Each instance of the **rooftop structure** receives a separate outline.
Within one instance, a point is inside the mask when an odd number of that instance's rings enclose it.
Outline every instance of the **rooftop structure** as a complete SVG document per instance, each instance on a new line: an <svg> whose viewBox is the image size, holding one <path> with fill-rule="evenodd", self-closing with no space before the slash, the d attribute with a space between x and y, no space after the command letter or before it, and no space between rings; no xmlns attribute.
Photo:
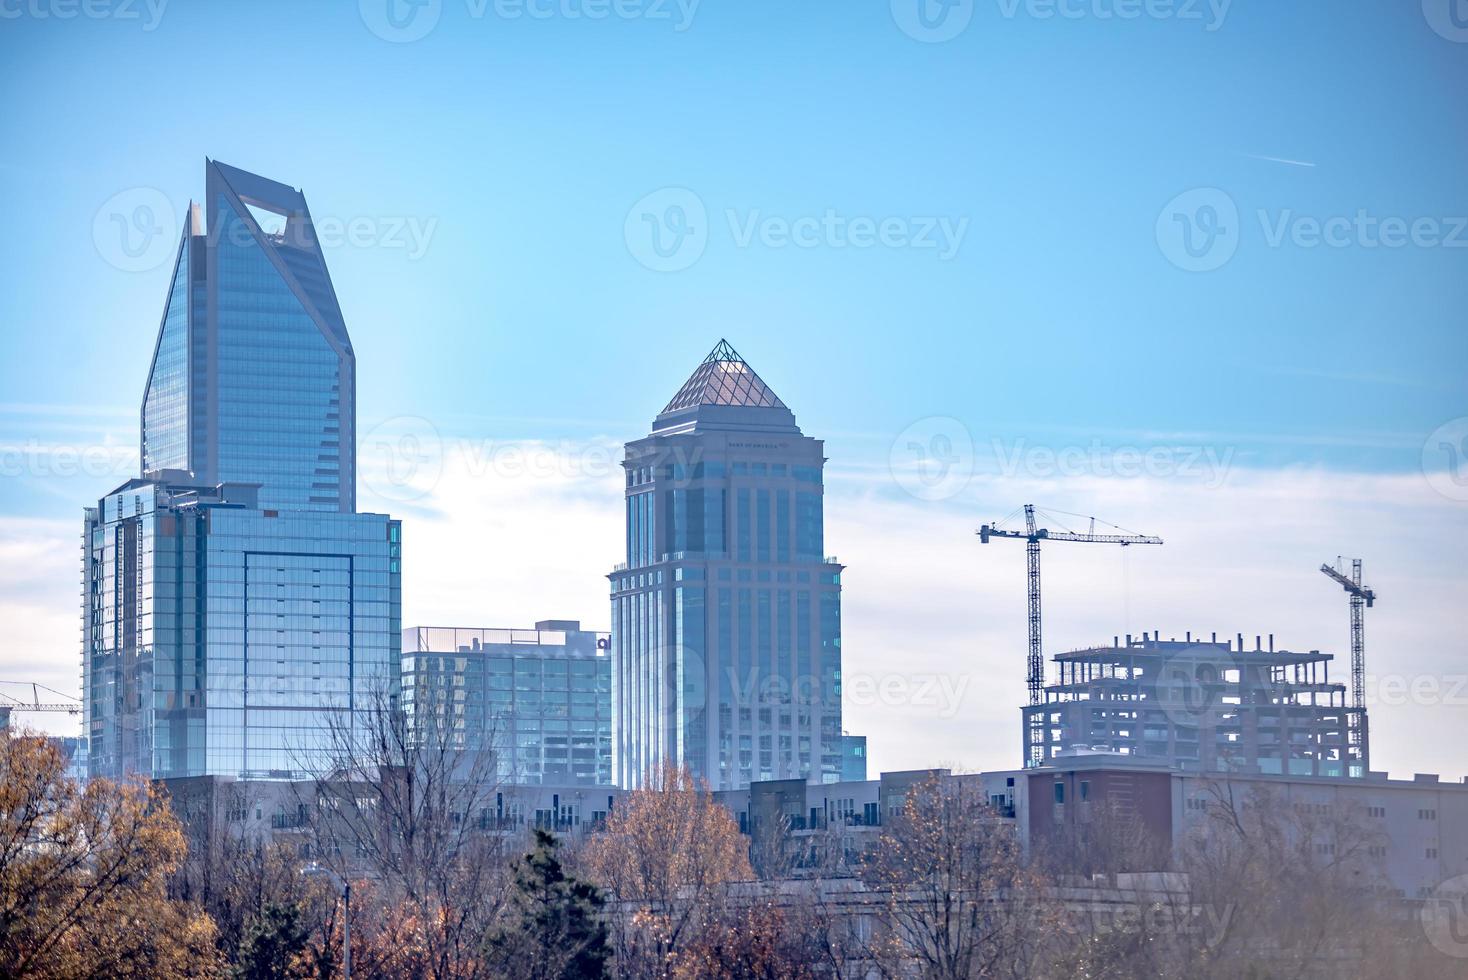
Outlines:
<svg viewBox="0 0 1468 980"><path fill-rule="evenodd" d="M456 745L495 753L498 778L512 784L606 785L612 783L611 642L609 634L583 630L576 620L543 620L532 629L482 629L419 627L403 630L402 686L404 711L415 725L444 725L440 731L452 735Z"/></svg>
<svg viewBox="0 0 1468 980"><path fill-rule="evenodd" d="M1350 707L1346 683L1330 679L1331 654L1275 650L1272 635L1266 647L1259 636L1248 650L1240 633L1235 644L1208 639L1161 640L1144 632L1141 638L1056 655L1059 681L1045 686L1043 703L1024 707L1025 761L1032 766L1038 737L1045 762L1088 749L1158 760L1186 771L1247 773L1362 778L1370 768L1364 744L1352 738L1352 730L1365 724L1365 708Z"/></svg>

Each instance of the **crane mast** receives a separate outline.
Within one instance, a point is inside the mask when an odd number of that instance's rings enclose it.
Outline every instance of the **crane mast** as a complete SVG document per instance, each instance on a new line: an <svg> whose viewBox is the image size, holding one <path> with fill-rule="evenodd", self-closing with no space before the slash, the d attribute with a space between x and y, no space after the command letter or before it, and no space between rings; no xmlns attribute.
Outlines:
<svg viewBox="0 0 1468 980"><path fill-rule="evenodd" d="M1349 741L1360 749L1364 769L1369 757L1369 736L1364 693L1364 609L1374 606L1376 595L1373 589L1362 585L1362 558L1353 558L1349 576L1339 569L1328 564L1321 564L1320 571L1341 586L1349 597L1351 665L1351 692L1354 722L1349 729ZM1336 563L1341 564L1339 556Z"/></svg>
<svg viewBox="0 0 1468 980"><path fill-rule="evenodd" d="M1024 507L1025 527L1024 531L1003 529L993 524L984 524L977 532L982 543L988 544L992 537L1025 540L1028 613L1028 643L1026 678L1029 706L1037 706L1043 702L1043 666L1040 543L1047 540L1080 543L1101 543L1128 546L1134 544L1163 544L1162 539L1154 536L1128 533L1122 534L1098 534L1094 533L1095 521L1092 517L1090 532L1053 531L1038 526L1035 505L1027 503ZM1037 751L1043 751L1043 738L1037 747L1036 736L1044 733L1031 730L1029 737L1028 758L1031 764L1038 764ZM1032 713L1030 727L1035 728L1038 713Z"/></svg>

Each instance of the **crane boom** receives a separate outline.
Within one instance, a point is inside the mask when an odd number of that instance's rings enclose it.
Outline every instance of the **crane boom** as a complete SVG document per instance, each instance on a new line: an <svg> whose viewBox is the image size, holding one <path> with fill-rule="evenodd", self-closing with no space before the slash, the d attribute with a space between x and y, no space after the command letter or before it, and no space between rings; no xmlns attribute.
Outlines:
<svg viewBox="0 0 1468 980"><path fill-rule="evenodd" d="M29 700L0 691L0 729L8 728L11 713L15 711L40 712L63 712L71 714L80 714L82 706L80 701L70 699L68 695L32 682L20 682L0 681L0 684L23 684L31 688L31 696ZM50 694L69 699L63 701L42 701L39 693L43 688Z"/></svg>
<svg viewBox="0 0 1468 980"><path fill-rule="evenodd" d="M1159 537L1137 534L1105 534L1053 531L1037 526L1035 505L1027 503L1024 507L1025 527L1024 531L1004 529L992 524L983 524L978 532L981 542L987 544L991 538L1017 539L1026 541L1028 620L1027 682L1029 705L1041 704L1043 696L1043 672L1040 555L1040 542L1045 540L1081 543L1099 543L1120 545L1145 544L1161 545L1163 541ZM1036 744L1037 731L1029 734L1028 764L1038 764L1042 759L1036 752L1043 752L1043 744ZM1095 521L1092 517L1091 525L1094 530Z"/></svg>

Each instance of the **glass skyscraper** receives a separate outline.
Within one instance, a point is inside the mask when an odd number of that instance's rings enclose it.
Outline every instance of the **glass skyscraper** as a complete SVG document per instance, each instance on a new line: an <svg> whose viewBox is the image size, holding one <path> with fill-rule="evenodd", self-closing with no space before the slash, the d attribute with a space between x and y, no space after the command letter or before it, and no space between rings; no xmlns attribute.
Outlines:
<svg viewBox="0 0 1468 980"><path fill-rule="evenodd" d="M300 778L331 764L329 728L359 715L372 702L399 696L401 527L387 516L354 512L354 357L303 196L284 185L211 161L206 162L206 209L190 206L141 408L142 476L109 493L85 513L82 548L84 727L91 775L102 776Z"/></svg>
<svg viewBox="0 0 1468 980"><path fill-rule="evenodd" d="M832 782L842 778L840 564L823 554L823 442L803 435L790 410L726 342L721 341L659 414L648 437L626 444L626 561L612 572L614 763L619 786L637 788L669 762L685 766L715 789L739 789L752 781L785 778Z"/></svg>
<svg viewBox="0 0 1468 980"><path fill-rule="evenodd" d="M206 161L205 202L191 205L181 239L143 400L140 450L144 475L178 470L202 487L227 482L260 482L260 506L268 508L354 511L355 358L303 194L287 186L213 161Z"/></svg>
<svg viewBox="0 0 1468 980"><path fill-rule="evenodd" d="M534 629L409 628L403 632L403 706L410 724L433 724L439 732L452 733L456 746L494 752L499 779L525 785L612 785L611 644L608 634L582 630L577 620L547 620L536 623Z"/></svg>

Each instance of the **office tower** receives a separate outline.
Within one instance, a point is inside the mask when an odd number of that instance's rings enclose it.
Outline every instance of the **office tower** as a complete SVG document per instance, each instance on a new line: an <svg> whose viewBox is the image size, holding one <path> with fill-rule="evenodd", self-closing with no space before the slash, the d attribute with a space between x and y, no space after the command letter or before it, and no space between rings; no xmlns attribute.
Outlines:
<svg viewBox="0 0 1468 980"><path fill-rule="evenodd" d="M455 746L494 752L499 779L515 784L608 786L612 784L611 658L609 634L582 630L575 620L545 620L528 629L409 628L403 631L403 707L410 725L452 735Z"/></svg>
<svg viewBox="0 0 1468 980"><path fill-rule="evenodd" d="M229 482L261 483L259 504L268 509L355 510L355 357L303 194L287 186L213 161L206 161L205 200L189 206L143 400L140 450L143 475L179 470L200 487Z"/></svg>
<svg viewBox="0 0 1468 980"><path fill-rule="evenodd" d="M387 516L354 512L353 354L302 195L286 186L211 161L206 163L206 202L190 208L145 390L141 420L142 476L112 491L85 512L82 550L84 731L91 775L169 777L207 775L272 779L301 778L331 764L330 730L344 721L360 726L371 703L399 696L401 526Z"/></svg>
<svg viewBox="0 0 1468 980"><path fill-rule="evenodd" d="M668 762L685 766L715 789L739 788L755 780L782 778L835 781L842 775L840 580L842 566L823 555L823 443L802 434L791 411L726 342L720 342L654 420L651 435L625 445L626 562L612 572L614 764L619 786L643 786Z"/></svg>

